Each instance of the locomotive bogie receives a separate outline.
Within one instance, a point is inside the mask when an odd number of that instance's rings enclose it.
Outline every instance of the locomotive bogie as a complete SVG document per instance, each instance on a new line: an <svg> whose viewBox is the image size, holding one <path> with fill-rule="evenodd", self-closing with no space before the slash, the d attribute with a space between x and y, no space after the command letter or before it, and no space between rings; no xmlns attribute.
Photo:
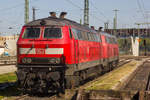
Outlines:
<svg viewBox="0 0 150 100"><path fill-rule="evenodd" d="M18 81L20 85L21 87L22 85L22 88L26 89L27 92L38 93L51 93L62 92L64 89L64 78L65 80L64 75L64 70L55 70L51 71L47 70L50 68L42 68L42 70L41 70L40 66L39 68L32 68L32 70L28 68L22 68L17 71Z"/></svg>

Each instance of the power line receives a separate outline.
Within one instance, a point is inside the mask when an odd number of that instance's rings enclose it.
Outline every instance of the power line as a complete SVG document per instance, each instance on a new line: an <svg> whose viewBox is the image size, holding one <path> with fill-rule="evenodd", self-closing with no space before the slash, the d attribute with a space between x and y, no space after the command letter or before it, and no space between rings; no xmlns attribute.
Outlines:
<svg viewBox="0 0 150 100"><path fill-rule="evenodd" d="M98 17L91 14L89 15L92 16L96 18L97 20L102 22L105 23L105 21L104 21Z"/></svg>
<svg viewBox="0 0 150 100"><path fill-rule="evenodd" d="M20 3L11 7L0 9L0 11L5 11L16 8L20 6L24 5L24 3Z"/></svg>
<svg viewBox="0 0 150 100"><path fill-rule="evenodd" d="M64 0L71 4L75 7L81 10L82 10L84 9L74 3L70 0Z"/></svg>
<svg viewBox="0 0 150 100"><path fill-rule="evenodd" d="M6 8L0 9L1 13L3 11L5 11L19 7L23 5L24 5L23 1L22 3L19 3L10 7ZM40 0L34 0L30 2L36 2Z"/></svg>
<svg viewBox="0 0 150 100"><path fill-rule="evenodd" d="M147 14L146 16L146 11L145 6L143 0L141 0L143 8L145 15L145 19L147 23L149 22L148 19ZM148 28L149 28L149 25L150 24L146 24Z"/></svg>
<svg viewBox="0 0 150 100"><path fill-rule="evenodd" d="M143 0L142 3L143 7L142 8L141 4L139 0L137 0L137 3L140 10L145 21L146 22L148 22L147 18L146 20L146 15L143 10L145 10L144 4ZM148 27L149 27L148 23L147 26Z"/></svg>
<svg viewBox="0 0 150 100"><path fill-rule="evenodd" d="M92 6L96 9L98 13L104 17L105 19L110 20L108 19L107 18L104 14L104 13L99 10L96 6L95 7L92 1L90 2Z"/></svg>

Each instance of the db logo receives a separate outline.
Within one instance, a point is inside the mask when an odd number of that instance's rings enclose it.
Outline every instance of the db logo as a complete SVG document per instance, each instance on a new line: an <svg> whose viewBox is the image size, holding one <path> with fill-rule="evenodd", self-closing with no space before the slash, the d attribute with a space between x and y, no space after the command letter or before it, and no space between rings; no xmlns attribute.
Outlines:
<svg viewBox="0 0 150 100"><path fill-rule="evenodd" d="M43 48L36 48L36 54L45 54L45 49Z"/></svg>

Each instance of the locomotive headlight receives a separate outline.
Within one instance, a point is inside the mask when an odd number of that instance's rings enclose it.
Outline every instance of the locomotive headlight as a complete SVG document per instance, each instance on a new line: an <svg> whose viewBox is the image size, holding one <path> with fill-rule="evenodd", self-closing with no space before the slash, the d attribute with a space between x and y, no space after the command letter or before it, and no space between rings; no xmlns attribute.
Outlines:
<svg viewBox="0 0 150 100"><path fill-rule="evenodd" d="M26 63L27 61L26 57L25 59L24 57L22 60L22 63Z"/></svg>
<svg viewBox="0 0 150 100"><path fill-rule="evenodd" d="M49 63L54 64L59 64L60 62L60 58L50 58L49 61Z"/></svg>
<svg viewBox="0 0 150 100"><path fill-rule="evenodd" d="M56 58L56 63L59 64L60 62L60 58Z"/></svg>
<svg viewBox="0 0 150 100"><path fill-rule="evenodd" d="M32 59L31 58L27 58L27 61L25 62L30 63L32 62Z"/></svg>
<svg viewBox="0 0 150 100"><path fill-rule="evenodd" d="M56 60L55 58L51 58L50 60L49 58L49 62L52 64L55 64Z"/></svg>
<svg viewBox="0 0 150 100"><path fill-rule="evenodd" d="M22 63L32 63L32 59L30 58L23 58L22 61Z"/></svg>

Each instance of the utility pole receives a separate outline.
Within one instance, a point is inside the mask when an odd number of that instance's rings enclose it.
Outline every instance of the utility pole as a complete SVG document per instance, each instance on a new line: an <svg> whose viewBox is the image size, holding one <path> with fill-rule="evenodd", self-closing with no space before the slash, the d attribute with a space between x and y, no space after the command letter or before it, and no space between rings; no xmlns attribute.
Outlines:
<svg viewBox="0 0 150 100"><path fill-rule="evenodd" d="M82 24L82 19L80 19L80 24Z"/></svg>
<svg viewBox="0 0 150 100"><path fill-rule="evenodd" d="M33 14L32 18L33 16L32 20L33 18L33 22L36 18L35 17L35 13L36 15L35 11L37 10L39 10L34 7L32 8Z"/></svg>
<svg viewBox="0 0 150 100"><path fill-rule="evenodd" d="M114 24L113 27L114 25L113 29L114 27L114 33L113 31L114 35L116 35L117 23L117 12L120 11L116 9L112 11L116 12L115 13L115 16L113 20Z"/></svg>
<svg viewBox="0 0 150 100"><path fill-rule="evenodd" d="M114 9L116 10L112 10L115 12L114 23L114 29L117 29L117 12L120 10Z"/></svg>
<svg viewBox="0 0 150 100"><path fill-rule="evenodd" d="M109 24L110 23L106 22L104 24L104 29L108 29Z"/></svg>
<svg viewBox="0 0 150 100"><path fill-rule="evenodd" d="M84 24L85 26L89 26L89 0L84 0Z"/></svg>
<svg viewBox="0 0 150 100"><path fill-rule="evenodd" d="M29 0L25 0L25 23L26 25L29 21Z"/></svg>

